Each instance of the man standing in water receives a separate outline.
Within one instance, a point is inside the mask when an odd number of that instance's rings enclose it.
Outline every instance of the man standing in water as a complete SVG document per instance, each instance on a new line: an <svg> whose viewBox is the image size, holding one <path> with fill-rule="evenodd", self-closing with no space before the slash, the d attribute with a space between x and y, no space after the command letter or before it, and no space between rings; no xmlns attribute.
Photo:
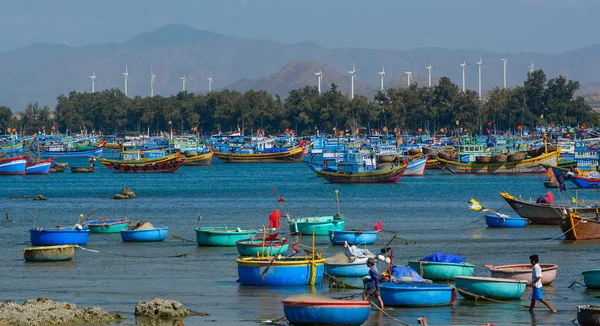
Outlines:
<svg viewBox="0 0 600 326"><path fill-rule="evenodd" d="M370 278L366 285L365 291L363 293L363 300L367 300L367 296L376 296L379 302L381 309L384 309L384 305L380 295L380 291L379 278L380 277L379 272L375 264L375 260L372 256L367 259L367 266L370 268L369 273Z"/></svg>
<svg viewBox="0 0 600 326"><path fill-rule="evenodd" d="M532 273L532 292L531 303L529 309L532 312L538 299L541 302L553 312L556 312L556 309L553 308L548 301L544 299L542 288L542 270L539 264L539 258L537 254L534 254L529 257L531 265L533 266Z"/></svg>

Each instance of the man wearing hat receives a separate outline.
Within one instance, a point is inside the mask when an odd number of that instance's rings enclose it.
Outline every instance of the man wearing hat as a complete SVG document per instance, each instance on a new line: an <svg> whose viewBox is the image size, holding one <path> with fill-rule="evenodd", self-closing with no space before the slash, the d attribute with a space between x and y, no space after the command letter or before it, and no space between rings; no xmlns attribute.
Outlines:
<svg viewBox="0 0 600 326"><path fill-rule="evenodd" d="M369 274L370 280L364 280L365 284L365 289L363 293L363 300L367 300L367 296L376 296L379 302L381 309L383 309L384 305L380 295L380 289L379 280L380 276L378 270L375 265L375 258L370 256L367 260L367 265L370 269L369 270Z"/></svg>
<svg viewBox="0 0 600 326"><path fill-rule="evenodd" d="M535 306L536 300L538 300L544 304L551 312L556 312L556 309L552 307L548 301L544 299L542 288L542 270L539 264L539 258L537 254L534 254L529 257L532 267L532 292L531 303L529 309L532 312Z"/></svg>

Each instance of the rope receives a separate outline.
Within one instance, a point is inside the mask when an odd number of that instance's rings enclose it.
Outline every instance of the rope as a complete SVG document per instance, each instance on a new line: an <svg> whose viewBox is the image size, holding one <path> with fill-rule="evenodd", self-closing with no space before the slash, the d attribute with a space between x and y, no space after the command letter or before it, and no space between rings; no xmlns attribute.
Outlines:
<svg viewBox="0 0 600 326"><path fill-rule="evenodd" d="M18 257L22 256L24 252L24 250L19 250L19 254L16 255L6 259L0 260L0 262L10 261L14 260Z"/></svg>
<svg viewBox="0 0 600 326"><path fill-rule="evenodd" d="M566 231L555 237L549 239L543 240L540 242L545 242L555 240L560 237L563 236L570 231L576 227L577 225L583 221L583 219L579 219L581 220L578 222L572 227Z"/></svg>
<svg viewBox="0 0 600 326"><path fill-rule="evenodd" d="M196 242L196 241L183 238L184 237L180 237L176 235L171 235L171 237L175 239L182 240L184 242Z"/></svg>
<svg viewBox="0 0 600 326"><path fill-rule="evenodd" d="M392 316L385 311L381 308L372 302L370 304L374 307L380 311L385 315L395 321L401 324L406 326L410 326L411 325L398 319Z"/></svg>
<svg viewBox="0 0 600 326"><path fill-rule="evenodd" d="M78 245L75 245L76 248L83 249L81 250L97 253L101 253L98 251L89 249L82 247Z"/></svg>
<svg viewBox="0 0 600 326"><path fill-rule="evenodd" d="M92 252L102 254L117 256L129 258L178 258L185 257L194 251L194 250L191 251L186 253L173 255L163 256L141 255L129 255L116 253L108 252L102 252L85 248L78 245L74 245L76 247L83 250Z"/></svg>
<svg viewBox="0 0 600 326"><path fill-rule="evenodd" d="M474 297L476 301L480 299L498 303L514 305L523 306L520 304L518 304L510 302L503 301L491 298L490 298L480 295L475 294L462 289L456 287L452 285L448 285L450 286L459 292L466 294L466 295Z"/></svg>

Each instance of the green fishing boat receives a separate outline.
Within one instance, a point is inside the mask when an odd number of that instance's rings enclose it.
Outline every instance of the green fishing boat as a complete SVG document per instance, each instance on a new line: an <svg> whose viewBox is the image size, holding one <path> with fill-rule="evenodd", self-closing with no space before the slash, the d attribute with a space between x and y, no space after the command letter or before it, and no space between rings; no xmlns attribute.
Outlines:
<svg viewBox="0 0 600 326"><path fill-rule="evenodd" d="M268 239L263 241L263 239L249 238L250 239L238 240L236 244L237 249L241 256L276 256L280 254L285 255L289 248L289 244L286 238L278 239Z"/></svg>
<svg viewBox="0 0 600 326"><path fill-rule="evenodd" d="M587 270L582 273L585 285L589 288L594 289L600 289L600 269L594 269L590 270Z"/></svg>
<svg viewBox="0 0 600 326"><path fill-rule="evenodd" d="M340 231L344 230L345 218L335 215L331 216L302 217L295 218L291 218L288 220L289 224L290 233L295 234L301 234L310 235L314 233L316 235L328 235L330 231Z"/></svg>
<svg viewBox="0 0 600 326"><path fill-rule="evenodd" d="M130 222L128 219L106 218L101 218L95 220L86 222L89 228L90 233L99 234L103 234L120 233L120 231L124 229L128 226Z"/></svg>
<svg viewBox="0 0 600 326"><path fill-rule="evenodd" d="M251 238L258 231L254 229L247 229L224 227L200 227L195 229L196 233L196 239L199 246L236 246L236 241Z"/></svg>
<svg viewBox="0 0 600 326"><path fill-rule="evenodd" d="M466 262L458 262L461 260L454 260L454 262L429 261L428 257L432 257L433 255L424 258L418 261L409 261L408 264L411 268L418 272L423 278L432 280L433 281L444 281L453 280L457 276L472 276L474 271L474 265ZM436 254L440 256L440 253ZM459 258L458 256L454 256Z"/></svg>

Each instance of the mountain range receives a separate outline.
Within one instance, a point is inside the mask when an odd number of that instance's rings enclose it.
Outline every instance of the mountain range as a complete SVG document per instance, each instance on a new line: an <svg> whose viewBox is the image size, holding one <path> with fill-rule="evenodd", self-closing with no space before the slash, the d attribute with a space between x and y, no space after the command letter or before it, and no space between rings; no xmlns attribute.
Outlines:
<svg viewBox="0 0 600 326"><path fill-rule="evenodd" d="M600 83L600 44L555 55L539 53L493 53L482 50L452 50L440 48L423 48L403 51L353 48L330 49L311 42L289 44L265 40L244 39L195 29L182 25L168 25L120 43L94 44L79 47L51 44L36 44L0 53L0 105L10 106L15 112L23 110L27 103L32 102L53 106L58 95L76 91L91 91L91 74L96 74L95 89L124 88L123 73L128 66L128 96L149 96L151 71L155 73L155 94L167 96L177 93L182 87L182 76L186 75L186 89L191 92L206 92L208 87L207 77L213 76L213 90L228 88L243 91L250 89L263 89L283 97L292 89L308 85L317 86L317 77L313 74L321 68L325 90L334 82L345 94L350 92L350 77L348 73L354 63L356 67L355 94L371 96L379 89L380 76L376 73L385 67L385 88L406 86L406 70L411 70L415 81L420 85L427 85L427 65L438 67L433 70L433 83L441 76L447 76L458 85L462 85L462 74L460 63L467 62L466 87L477 91L477 61L482 58L483 89L490 89L503 84L502 57L508 57L507 81L509 87L520 85L525 80L529 65L534 62L535 69L543 69L550 79L560 74L583 84ZM597 86L585 88L586 96L596 96L600 94ZM402 42L402 34L396 39L389 42Z"/></svg>

